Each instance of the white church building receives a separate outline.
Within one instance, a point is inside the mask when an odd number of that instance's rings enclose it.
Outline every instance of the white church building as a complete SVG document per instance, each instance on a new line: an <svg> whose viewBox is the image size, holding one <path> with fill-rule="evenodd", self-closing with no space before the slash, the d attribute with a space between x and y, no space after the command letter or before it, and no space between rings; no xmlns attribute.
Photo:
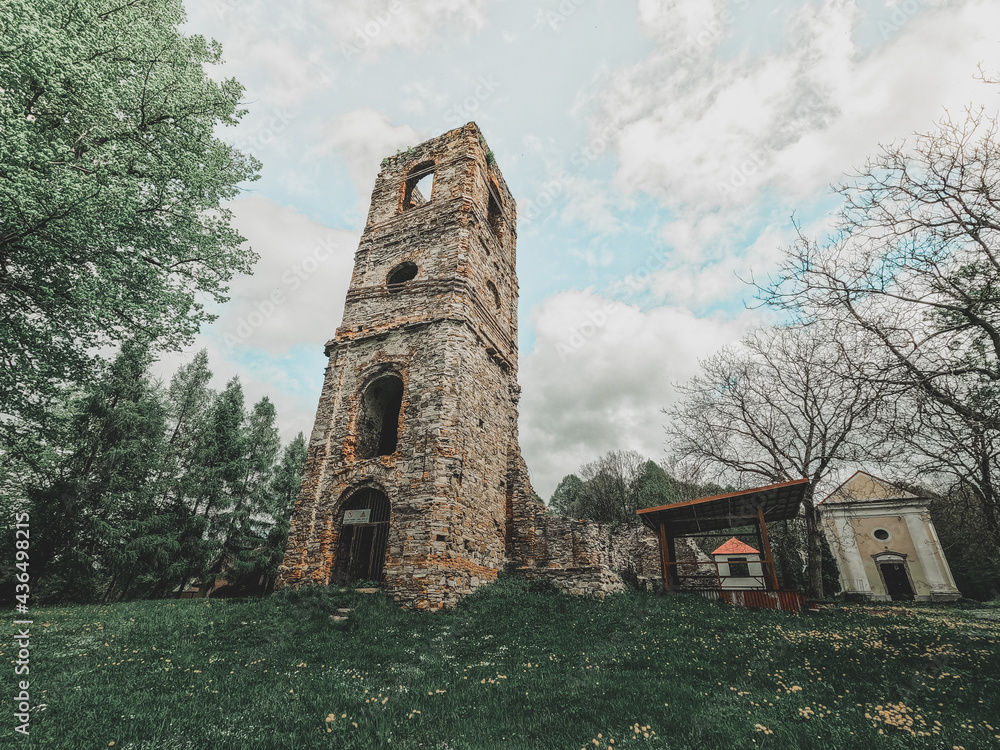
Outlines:
<svg viewBox="0 0 1000 750"><path fill-rule="evenodd" d="M904 600L927 601L955 600L960 596L929 513L930 500L910 493L866 472L858 471L818 504L822 526L839 567L842 592L874 600L891 601Z"/></svg>

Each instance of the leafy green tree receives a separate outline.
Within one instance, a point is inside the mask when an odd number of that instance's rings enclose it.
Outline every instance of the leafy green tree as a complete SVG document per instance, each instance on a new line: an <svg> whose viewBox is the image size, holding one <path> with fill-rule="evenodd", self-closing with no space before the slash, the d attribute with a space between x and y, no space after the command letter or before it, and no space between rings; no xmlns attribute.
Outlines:
<svg viewBox="0 0 1000 750"><path fill-rule="evenodd" d="M134 532L137 536L132 543L139 551L137 556L141 562L130 567L118 594L122 598L133 598L137 596L160 597L176 583L196 558L200 547L200 528L194 516L194 502L198 493L196 463L196 453L208 410L214 395L208 385L212 375L205 350L200 350L190 363L180 367L172 377L165 394L167 412L164 456L155 482L159 495L156 512L141 520Z"/></svg>
<svg viewBox="0 0 1000 750"><path fill-rule="evenodd" d="M180 592L192 577L205 580L212 576L211 567L221 553L230 515L236 503L234 491L243 478L246 470L243 459L246 451L244 428L244 395L239 379L234 377L227 384L224 390L215 396L205 416L205 421L194 450L193 464L190 472L191 494L191 522L183 531L182 544L187 562L180 581Z"/></svg>
<svg viewBox="0 0 1000 750"><path fill-rule="evenodd" d="M283 519L290 521L300 489L307 450L304 435L300 432L286 447L274 473L271 489L271 495L272 504L269 511L277 519Z"/></svg>
<svg viewBox="0 0 1000 750"><path fill-rule="evenodd" d="M265 396L247 414L240 380L234 377L220 394L208 389L211 373L204 350L174 374L167 389L155 384L147 374L151 356L145 341L128 342L103 375L84 392L68 394L60 413L61 435L45 447L51 471L44 482L29 483L24 508L32 512L34 589L44 599L51 601L106 601L162 596L194 577L209 588L215 577L225 577L236 591L257 592L271 588L283 555L307 449L301 433L281 452L273 403ZM10 578L8 570L0 569L0 582Z"/></svg>
<svg viewBox="0 0 1000 750"><path fill-rule="evenodd" d="M208 363L207 352L203 349L197 353L190 363L180 367L172 377L166 393L168 408L168 430L166 455L162 470L169 481L164 484L164 501L170 496L179 499L189 496L194 488L180 481L191 473L201 428L214 396L213 392L208 386L212 376Z"/></svg>
<svg viewBox="0 0 1000 750"><path fill-rule="evenodd" d="M787 590L803 591L808 585L805 562L807 544L805 519L802 515L797 518L769 525L769 536L777 574L780 586ZM840 592L840 575L839 568L827 541L824 536L821 541L821 572L825 596L830 597Z"/></svg>
<svg viewBox="0 0 1000 750"><path fill-rule="evenodd" d="M970 486L959 482L932 500L930 512L944 552L957 586L965 597L982 600L990 600L1000 598L1000 548L985 517L983 505Z"/></svg>
<svg viewBox="0 0 1000 750"><path fill-rule="evenodd" d="M581 466L579 473L584 482L577 497L577 506L580 517L603 523L638 524L636 511L639 507L639 493L640 483L647 461L638 451L610 451L600 458Z"/></svg>
<svg viewBox="0 0 1000 750"><path fill-rule="evenodd" d="M246 590L252 589L270 591L273 587L286 549L291 519L300 487L306 454L306 444L301 431L285 448L283 454L274 471L269 493L268 513L273 522L269 527L265 522L259 525L260 543L241 556L234 568L235 583Z"/></svg>
<svg viewBox="0 0 1000 750"><path fill-rule="evenodd" d="M231 225L232 215L222 204L237 195L240 182L255 179L260 164L214 136L219 125L235 125L244 113L238 104L244 88L233 79L212 80L204 67L222 62L219 44L178 31L185 18L181 0L76 0L8 0L0 5L0 407L3 430L28 432L41 423L62 382L85 384L94 370L98 349L140 334L159 347L175 347L190 341L201 324L212 319L200 299L224 300L228 282L236 272L248 273L256 257Z"/></svg>
<svg viewBox="0 0 1000 750"><path fill-rule="evenodd" d="M559 483L548 503L549 510L558 515L589 519L604 523L639 524L636 510L705 497L734 490L701 480L700 474L689 467L675 464L672 468L685 472L685 479L678 479L666 468L644 458L634 451L610 451L605 456L581 466L580 473L584 479L576 474L567 475Z"/></svg>
<svg viewBox="0 0 1000 750"><path fill-rule="evenodd" d="M649 459L645 464L638 479L637 504L637 509L650 508L675 502L673 498L675 482L667 474L662 467Z"/></svg>
<svg viewBox="0 0 1000 750"><path fill-rule="evenodd" d="M163 454L165 410L159 393L146 372L152 359L145 341L129 341L108 368L106 374L74 403L72 420L61 453L56 475L48 482L32 489L28 495L32 518L32 572L36 579L33 588L42 598L57 601L90 601L104 595L109 575L113 581L120 569L132 560L128 542L133 523L151 513L156 497L155 476Z"/></svg>
<svg viewBox="0 0 1000 750"><path fill-rule="evenodd" d="M584 482L574 474L569 474L560 481L549 500L548 506L551 512L564 516L571 516L575 514L578 497Z"/></svg>
<svg viewBox="0 0 1000 750"><path fill-rule="evenodd" d="M268 531L275 521L269 512L273 506L271 494L275 464L280 447L280 441L275 423L276 411L271 401L265 396L255 405L246 422L242 444L245 452L240 461L241 474L231 488L232 506L216 518L214 523L222 527L219 536L221 548L211 567L209 580L202 582L208 584L216 575L245 579L266 565L269 554L264 543Z"/></svg>

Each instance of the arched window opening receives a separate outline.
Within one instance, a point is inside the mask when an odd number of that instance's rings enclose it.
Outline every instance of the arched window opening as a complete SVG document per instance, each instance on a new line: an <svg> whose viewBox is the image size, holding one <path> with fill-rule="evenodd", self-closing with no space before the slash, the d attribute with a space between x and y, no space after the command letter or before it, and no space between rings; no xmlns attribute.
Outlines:
<svg viewBox="0 0 1000 750"><path fill-rule="evenodd" d="M390 292L397 291L407 282L415 278L419 269L415 263L407 261L396 266L388 273L386 281Z"/></svg>
<svg viewBox="0 0 1000 750"><path fill-rule="evenodd" d="M491 182L488 185L488 207L487 218L491 231L499 238L502 234L503 215L501 206L498 198L496 185Z"/></svg>
<svg viewBox="0 0 1000 750"><path fill-rule="evenodd" d="M367 387L362 398L357 451L358 457L363 459L392 455L396 451L398 439L398 427L403 391L403 381L395 374L378 378Z"/></svg>
<svg viewBox="0 0 1000 750"><path fill-rule="evenodd" d="M415 166L408 174L405 183L402 208L404 211L424 204L432 198L434 178L434 161L426 161Z"/></svg>
<svg viewBox="0 0 1000 750"><path fill-rule="evenodd" d="M500 296L497 288L493 282L488 280L486 283L487 288L491 295L495 306L499 310L500 308Z"/></svg>
<svg viewBox="0 0 1000 750"><path fill-rule="evenodd" d="M366 487L355 491L341 507L338 520L341 529L334 576L338 581L349 582L360 580L382 581L390 517L390 504L386 495L377 489Z"/></svg>

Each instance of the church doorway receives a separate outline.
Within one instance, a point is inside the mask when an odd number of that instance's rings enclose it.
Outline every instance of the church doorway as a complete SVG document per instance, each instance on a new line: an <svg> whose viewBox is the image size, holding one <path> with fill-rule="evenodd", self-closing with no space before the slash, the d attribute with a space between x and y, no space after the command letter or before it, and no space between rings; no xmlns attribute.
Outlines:
<svg viewBox="0 0 1000 750"><path fill-rule="evenodd" d="M893 601L904 600L914 600L914 593L908 577L905 564L900 562L886 562L879 565L888 595Z"/></svg>
<svg viewBox="0 0 1000 750"><path fill-rule="evenodd" d="M341 507L341 529L334 575L335 579L351 581L368 580L380 582L383 574L390 518L390 504L386 494L374 488L363 488L353 493Z"/></svg>

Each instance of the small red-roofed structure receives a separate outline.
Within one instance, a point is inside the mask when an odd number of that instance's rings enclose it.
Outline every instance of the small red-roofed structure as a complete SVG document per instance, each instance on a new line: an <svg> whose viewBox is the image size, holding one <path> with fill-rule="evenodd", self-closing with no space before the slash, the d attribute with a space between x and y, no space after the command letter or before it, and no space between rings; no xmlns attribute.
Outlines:
<svg viewBox="0 0 1000 750"><path fill-rule="evenodd" d="M743 542L735 537L732 537L713 551L711 555L732 555L755 554L760 554L758 550Z"/></svg>
<svg viewBox="0 0 1000 750"><path fill-rule="evenodd" d="M732 537L712 552L718 568L719 587L723 590L766 590L763 568L759 551L735 537Z"/></svg>

